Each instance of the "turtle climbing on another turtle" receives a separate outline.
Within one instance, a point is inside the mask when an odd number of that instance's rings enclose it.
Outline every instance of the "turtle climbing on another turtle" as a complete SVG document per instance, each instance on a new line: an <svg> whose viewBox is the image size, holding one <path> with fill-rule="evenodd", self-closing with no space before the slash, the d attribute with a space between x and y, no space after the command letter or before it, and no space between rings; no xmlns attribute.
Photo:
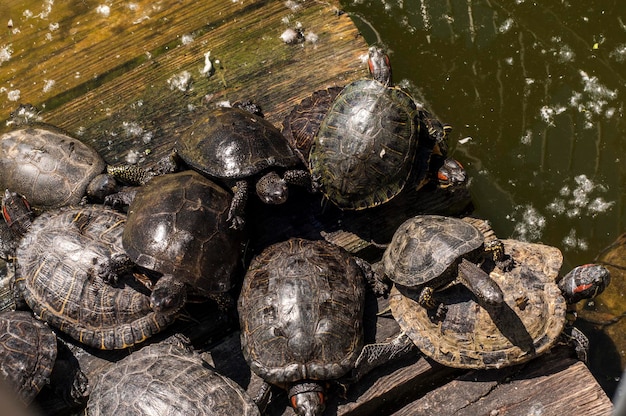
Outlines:
<svg viewBox="0 0 626 416"><path fill-rule="evenodd" d="M295 107L283 123L283 131L293 147L298 148L302 158L306 157L313 181L330 201L343 210L357 210L376 206L386 202L401 192L408 182L416 191L430 180L433 168L430 164L433 151L445 152L448 127L442 124L405 92L399 88L391 86L391 70L387 56L379 47L370 47L369 52L369 66L373 79L362 79L349 84L342 89L334 88L318 91Z"/></svg>
<svg viewBox="0 0 626 416"><path fill-rule="evenodd" d="M141 416L150 414L232 416L260 416L259 409L245 391L234 381L220 374L205 363L199 354L194 352L175 337L171 337L162 342L146 346L115 363L100 375L89 398L86 414L91 416L120 414Z"/></svg>
<svg viewBox="0 0 626 416"><path fill-rule="evenodd" d="M298 415L321 415L325 407L325 395L324 382L342 377L352 369L363 348L363 314L365 290L364 278L374 278L368 270L364 271L355 258L341 248L326 242L294 238L270 246L254 258L246 274L238 303L241 331L241 342L243 354L252 371L269 383L287 389L290 403Z"/></svg>
<svg viewBox="0 0 626 416"><path fill-rule="evenodd" d="M463 219L433 215L420 215L406 220L395 232L392 240L385 250L382 261L384 272L402 292L416 293L420 304L425 308L436 311L437 316L442 317L445 313L445 305L435 300L434 291L453 282L458 282L465 286L484 304L497 305L503 302L503 294L500 288L478 264L484 262L487 252L485 248L485 235L476 227Z"/></svg>
<svg viewBox="0 0 626 416"><path fill-rule="evenodd" d="M610 274L605 267L595 263L576 267L559 280L558 273L562 263L562 254L557 248L549 246L512 240L503 240L506 250L514 259L516 267L506 271L496 268L489 275L499 285L504 295L504 303L498 306L480 305L467 289L459 285L450 287L440 292L439 297L447 306L447 312L444 319L434 320L418 303L417 299L394 288L390 296L391 312L400 325L403 335L425 355L446 366L461 368L482 369L500 368L525 362L551 349L565 335L573 341L578 357L582 359L586 357L585 347L588 342L583 333L567 325L566 313L568 305L595 296L603 291L610 282Z"/></svg>
<svg viewBox="0 0 626 416"><path fill-rule="evenodd" d="M162 163L166 170L174 170L177 166L177 159L181 159L185 164L209 178L221 182L232 190L234 194L228 216L228 220L234 228L242 229L245 223L244 214L250 187L254 186L260 199L266 204L282 204L288 199L288 184L308 185L309 181L308 171L295 168L299 160L278 129L262 117L246 109L231 107L217 107L203 114L175 143L174 154L168 159L173 163Z"/></svg>
<svg viewBox="0 0 626 416"><path fill-rule="evenodd" d="M186 303L188 293L205 297L219 297L234 286L234 275L241 253L242 233L229 227L228 211L232 205L232 196L219 185L192 170L156 177L143 187L137 189L130 204L122 241L124 249L132 261L143 268L157 272L161 275L151 289L151 304L154 309L163 313L181 308Z"/></svg>
<svg viewBox="0 0 626 416"><path fill-rule="evenodd" d="M15 283L16 289L37 317L82 343L99 349L123 349L143 341L168 326L176 318L175 311L164 313L153 310L150 305L150 294L131 274L133 265L122 246L122 236L126 219L125 215L102 206L87 205L77 208L62 208L45 212L36 218L16 249L17 272Z"/></svg>
<svg viewBox="0 0 626 416"><path fill-rule="evenodd" d="M106 195L116 192L118 188L117 178L132 184L143 184L151 178L151 174L135 166L116 167L108 165L94 149L59 129L48 124L38 123L21 127L0 136L0 169L3 173L0 177L0 189L10 189L26 197L34 209L39 211L79 204L86 195L101 201Z"/></svg>

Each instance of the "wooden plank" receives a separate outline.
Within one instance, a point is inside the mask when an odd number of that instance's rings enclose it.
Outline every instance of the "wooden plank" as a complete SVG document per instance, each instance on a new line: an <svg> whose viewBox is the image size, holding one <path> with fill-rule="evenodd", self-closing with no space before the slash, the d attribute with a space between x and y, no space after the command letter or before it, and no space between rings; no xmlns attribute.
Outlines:
<svg viewBox="0 0 626 416"><path fill-rule="evenodd" d="M112 8L106 19L93 9L72 9L71 5L54 6L46 19L21 17L26 6L18 7L16 2L9 3L14 27L21 31L11 35L12 58L0 66L0 85L20 92L20 102L28 102L44 108L44 120L77 134L97 148L109 163L123 161L130 151L141 156L143 165L151 165L170 150L173 139L191 123L197 111L220 100L253 100L262 106L268 119L278 125L296 103L316 89L343 84L368 74L361 58L366 54L366 45L347 15L338 15L332 3L305 2L288 9L284 1L258 1L247 2L160 2L157 7L146 1L133 3L136 10L125 10L121 4ZM306 34L316 36L316 41L292 45L285 44L280 38L281 32L300 21ZM0 95L0 116L5 119L17 104ZM173 87L172 80L186 72L191 76L191 83L180 89ZM205 54L210 51L215 71L211 77L204 76ZM54 80L55 85L46 92L42 91L45 80ZM50 32L48 24L57 21L60 29ZM52 33L50 42L43 40L48 32Z"/></svg>
<svg viewBox="0 0 626 416"><path fill-rule="evenodd" d="M585 364L568 357L571 350L562 347L525 365L501 370L470 372L423 396L392 415L397 416L447 414L474 416L479 415L526 415L530 414L553 415L611 415L613 405L590 373Z"/></svg>

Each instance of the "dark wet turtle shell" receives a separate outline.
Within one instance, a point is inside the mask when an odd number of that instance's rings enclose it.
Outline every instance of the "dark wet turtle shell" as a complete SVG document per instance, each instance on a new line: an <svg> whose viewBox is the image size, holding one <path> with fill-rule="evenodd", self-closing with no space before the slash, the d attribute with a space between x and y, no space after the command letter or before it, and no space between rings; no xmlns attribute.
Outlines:
<svg viewBox="0 0 626 416"><path fill-rule="evenodd" d="M310 150L321 123L337 96L343 89L343 87L331 87L323 90L316 91L310 96L304 99L297 105L293 109L283 122L283 128L282 132L284 136L303 162L308 165Z"/></svg>
<svg viewBox="0 0 626 416"><path fill-rule="evenodd" d="M126 348L144 340L163 329L172 321L174 317L156 313L151 309L149 294L144 293L133 277L127 274L117 275L117 270L127 258L122 245L122 235L126 219L125 215L101 206L88 205L80 208L64 208L44 213L33 221L31 228L21 241L16 253L19 266L16 286L28 305L38 317L83 343L96 348L105 349ZM105 279L118 282L109 284Z"/></svg>
<svg viewBox="0 0 626 416"><path fill-rule="evenodd" d="M324 241L312 241L301 239L290 239L267 248L253 260L246 274L238 305L241 328L241 340L244 357L253 371L267 382L281 386L290 386L290 396L294 396L298 383L305 381L334 379L342 376L353 367L363 345L363 334L362 321L364 298L364 284L361 272L355 261L345 250Z"/></svg>
<svg viewBox="0 0 626 416"><path fill-rule="evenodd" d="M480 230L467 222L456 218L433 215L421 215L406 220L395 232L391 242L384 253L383 262L386 274L398 285L409 288L416 288L426 284L437 287L450 281L456 277L456 266L461 258L466 258L471 261L479 260L484 251L484 237Z"/></svg>
<svg viewBox="0 0 626 416"><path fill-rule="evenodd" d="M309 156L309 167L313 177L319 184L326 197L342 209L363 209L381 204L391 199L402 190L410 175L414 164L419 135L418 110L412 98L400 89L391 88L375 80L360 80L347 85L337 97L320 126Z"/></svg>
<svg viewBox="0 0 626 416"><path fill-rule="evenodd" d="M199 355L186 350L179 346L165 343L146 346L117 362L101 375L88 401L87 414L92 416L103 415L146 415L151 414L184 415L205 415L220 416L243 415L247 416L260 415L258 408L244 390L232 380L219 374L205 363Z"/></svg>
<svg viewBox="0 0 626 416"><path fill-rule="evenodd" d="M3 134L0 138L0 189L4 190L8 188L25 196L33 206L42 209L48 209L77 204L85 194L88 186L93 179L104 171L106 164L95 150L74 138L55 130L36 127L27 127Z"/></svg>
<svg viewBox="0 0 626 416"><path fill-rule="evenodd" d="M239 259L241 238L241 233L230 228L227 220L228 210L231 203L231 195L221 187L196 172L190 170L156 177L139 190L129 208L128 218L123 235L123 245L132 261L142 267L172 276L176 279L185 283L195 291L202 295L228 291L233 286L232 275Z"/></svg>
<svg viewBox="0 0 626 416"><path fill-rule="evenodd" d="M298 158L277 128L261 117L239 108L219 107L208 112L183 133L176 143L175 148L177 154L188 165L194 169L210 177L225 179L235 179L246 178L272 167L288 168L298 163Z"/></svg>
<svg viewBox="0 0 626 416"><path fill-rule="evenodd" d="M21 402L28 404L35 398L43 386L49 382L52 371L57 354L57 339L52 330L44 323L34 318L30 312L22 311L7 311L0 314L0 376L17 395Z"/></svg>
<svg viewBox="0 0 626 416"><path fill-rule="evenodd" d="M455 285L440 292L437 296L448 306L444 320L433 319L426 309L419 306L416 300L403 295L394 287L390 297L390 306L393 314L403 330L423 353L446 366L479 369L497 368L525 362L547 351L555 344L565 325L566 301L558 287L556 281L562 262L562 253L555 247L509 240L502 240L507 251L518 266L505 272L496 267L489 275L503 290L505 305L491 309L478 304L475 297L463 286Z"/></svg>

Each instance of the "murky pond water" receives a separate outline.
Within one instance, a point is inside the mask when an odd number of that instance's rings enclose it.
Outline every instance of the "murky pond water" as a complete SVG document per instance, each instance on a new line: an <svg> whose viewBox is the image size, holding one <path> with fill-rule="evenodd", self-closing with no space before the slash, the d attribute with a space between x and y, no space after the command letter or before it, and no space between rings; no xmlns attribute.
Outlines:
<svg viewBox="0 0 626 416"><path fill-rule="evenodd" d="M626 124L623 119L626 78L626 7L620 1L573 2L552 0L540 2L526 1L473 0L459 1L345 0L341 2L369 42L381 42L390 49L395 81L408 88L443 120L453 125L452 154L469 170L476 215L489 219L500 236L545 243L561 248L565 258L563 271L592 260L626 228L626 195L622 192L626 184ZM605 359L610 340L595 338L603 357L590 358L594 373L610 395L620 371L619 350L609 360Z"/></svg>

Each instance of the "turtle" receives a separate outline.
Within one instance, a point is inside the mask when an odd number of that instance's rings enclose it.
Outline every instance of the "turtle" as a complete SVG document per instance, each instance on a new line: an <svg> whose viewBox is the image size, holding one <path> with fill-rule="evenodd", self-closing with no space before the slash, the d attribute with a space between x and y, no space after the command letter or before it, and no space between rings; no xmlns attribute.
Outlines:
<svg viewBox="0 0 626 416"><path fill-rule="evenodd" d="M188 166L211 179L220 181L233 190L234 195L228 215L229 220L234 228L243 228L245 221L243 216L248 196L249 186L254 185L258 196L266 204L283 204L288 197L288 184L306 185L308 181L308 172L304 169L294 169L300 161L278 129L262 117L242 108L232 107L217 107L207 112L179 137L174 146L175 156L183 161Z"/></svg>
<svg viewBox="0 0 626 416"><path fill-rule="evenodd" d="M46 325L33 317L32 313L25 311L5 311L0 314L0 376L15 393L21 402L26 405L30 404L40 391L49 381L57 355L57 339L53 331Z"/></svg>
<svg viewBox="0 0 626 416"><path fill-rule="evenodd" d="M253 259L246 273L238 302L238 309L240 320L242 352L252 371L270 384L287 389L291 405L298 415L321 415L325 407L325 397L324 382L342 377L352 369L360 354L363 346L363 314L365 287L363 270L355 259L343 249L322 240L308 240L297 237L267 247Z"/></svg>
<svg viewBox="0 0 626 416"><path fill-rule="evenodd" d="M373 79L361 79L348 84L338 93L336 87L315 93L296 107L283 123L285 133L289 141L301 150L302 156L306 155L309 142L308 164L314 186L319 188L328 199L343 210L359 210L376 206L388 201L401 192L407 182L417 190L430 180L430 160L434 149L444 148L448 130L408 94L400 88L391 86L391 70L388 57L381 48L373 46L369 48L369 68Z"/></svg>
<svg viewBox="0 0 626 416"><path fill-rule="evenodd" d="M122 245L122 235L126 221L126 215L103 206L87 204L81 207L64 207L45 212L33 220L32 225L21 240L16 250L17 272L15 283L16 289L37 317L82 343L99 349L124 349L141 342L168 326L176 317L174 313L163 313L153 310L150 305L150 293L132 276L133 266Z"/></svg>
<svg viewBox="0 0 626 416"><path fill-rule="evenodd" d="M186 301L188 293L209 297L227 292L233 287L233 276L241 254L242 232L229 227L228 214L232 199L231 194L214 182L192 170L158 176L138 190L129 207L127 221L123 231L122 242L126 253L134 263L143 268L157 272L161 275L151 289L151 305L156 311L169 314L181 308Z"/></svg>
<svg viewBox="0 0 626 416"><path fill-rule="evenodd" d="M119 414L130 415L165 414L170 415L201 415L224 416L229 415L260 416L259 409L249 396L237 383L208 366L201 356L185 346L168 339L159 343L145 346L114 364L100 375L88 401L86 414L91 416Z"/></svg>
<svg viewBox="0 0 626 416"><path fill-rule="evenodd" d="M588 264L577 267L558 280L563 258L558 248L540 244L503 239L503 244L515 261L516 267L506 271L496 267L489 275L501 288L504 294L504 302L500 305L481 305L465 287L458 285L449 287L438 294L448 307L444 320L433 319L414 297L400 292L397 288L392 289L390 296L390 308L401 329L423 354L440 363L450 367L476 369L493 369L523 363L549 350L562 338L560 334L567 334L583 345L577 345L578 358L584 359L586 338L581 332L566 326L568 305L584 298L590 298L602 292L610 281L610 274L606 268L598 264Z"/></svg>
<svg viewBox="0 0 626 416"><path fill-rule="evenodd" d="M434 215L419 215L408 219L398 227L383 255L382 264L385 273L402 292L415 292L421 306L435 312L440 318L445 312L445 306L434 299L434 291L452 282L460 282L476 295L481 303L493 305L501 304L503 300L502 290L477 264L489 257L485 249L485 237L483 232L467 221L457 218Z"/></svg>
<svg viewBox="0 0 626 416"><path fill-rule="evenodd" d="M26 197L34 208L40 211L78 204L86 196L101 200L106 195L118 191L117 178L133 184L143 184L151 178L151 174L136 166L127 166L123 167L108 166L96 150L58 128L42 123L37 123L12 130L0 136L0 169L3 173L0 177L0 189L10 189Z"/></svg>

